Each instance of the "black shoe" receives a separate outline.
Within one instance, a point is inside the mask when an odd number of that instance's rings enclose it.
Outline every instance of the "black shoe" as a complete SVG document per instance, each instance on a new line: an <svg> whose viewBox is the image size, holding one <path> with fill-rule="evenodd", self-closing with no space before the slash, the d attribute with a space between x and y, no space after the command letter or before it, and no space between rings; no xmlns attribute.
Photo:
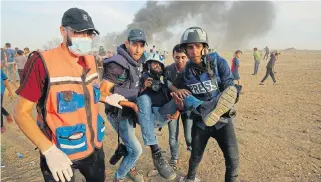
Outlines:
<svg viewBox="0 0 321 182"><path fill-rule="evenodd" d="M158 171L161 177L162 177L168 180L172 180L176 178L176 174L172 167L169 164L164 158L162 150L152 154L153 162L154 165Z"/></svg>

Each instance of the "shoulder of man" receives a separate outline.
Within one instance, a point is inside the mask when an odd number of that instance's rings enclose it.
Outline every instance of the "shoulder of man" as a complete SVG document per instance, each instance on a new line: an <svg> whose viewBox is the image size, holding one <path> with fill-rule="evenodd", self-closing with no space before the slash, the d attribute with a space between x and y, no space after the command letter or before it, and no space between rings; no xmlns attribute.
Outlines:
<svg viewBox="0 0 321 182"><path fill-rule="evenodd" d="M172 72L176 70L175 63L173 63L171 64L166 66L165 68L165 72Z"/></svg>
<svg viewBox="0 0 321 182"><path fill-rule="evenodd" d="M216 66L218 73L219 74L223 71L228 69L229 71L230 69L230 67L228 63L225 58L224 58L220 56L218 56Z"/></svg>
<svg viewBox="0 0 321 182"><path fill-rule="evenodd" d="M217 64L227 63L226 59L225 58L218 55L217 60ZM236 59L237 61L237 58Z"/></svg>
<svg viewBox="0 0 321 182"><path fill-rule="evenodd" d="M110 65L108 64L114 63L126 69L128 69L129 65L127 64L127 60L122 56L118 54L115 55L109 58L104 59L103 64L105 65L103 66L108 65Z"/></svg>

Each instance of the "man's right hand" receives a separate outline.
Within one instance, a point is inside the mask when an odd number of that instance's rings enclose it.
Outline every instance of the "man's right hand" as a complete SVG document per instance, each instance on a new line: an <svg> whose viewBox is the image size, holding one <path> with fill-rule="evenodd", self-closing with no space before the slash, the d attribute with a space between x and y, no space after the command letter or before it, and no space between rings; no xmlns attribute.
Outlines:
<svg viewBox="0 0 321 182"><path fill-rule="evenodd" d="M191 92L185 89L179 89L175 91L175 93L180 99L184 99L186 97L191 94Z"/></svg>
<svg viewBox="0 0 321 182"><path fill-rule="evenodd" d="M73 164L66 154L64 153L55 146L57 145L52 145L50 148L43 152L41 153L45 156L48 167L52 174L55 180L58 181L65 182L65 178L68 181L70 181L72 176L73 176L73 172L71 168L72 163Z"/></svg>
<svg viewBox="0 0 321 182"><path fill-rule="evenodd" d="M120 103L119 102L123 101L127 101L127 100L124 96L117 94L113 94L108 96L107 96L105 100L106 103L115 107L122 109L122 106L118 104Z"/></svg>
<svg viewBox="0 0 321 182"><path fill-rule="evenodd" d="M152 81L153 79L149 77L150 78L147 78L144 82L144 89L151 87L152 83Z"/></svg>

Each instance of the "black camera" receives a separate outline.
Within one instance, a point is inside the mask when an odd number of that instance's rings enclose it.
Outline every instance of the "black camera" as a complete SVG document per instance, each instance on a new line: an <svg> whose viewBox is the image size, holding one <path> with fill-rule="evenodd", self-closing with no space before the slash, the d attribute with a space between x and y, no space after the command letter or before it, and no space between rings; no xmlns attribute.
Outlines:
<svg viewBox="0 0 321 182"><path fill-rule="evenodd" d="M158 92L161 87L161 81L159 80L152 80L151 88L152 90L157 92L157 90Z"/></svg>
<svg viewBox="0 0 321 182"><path fill-rule="evenodd" d="M120 143L115 151L114 155L110 158L109 163L112 165L118 164L117 163L123 156L127 156L128 154L126 147L124 144Z"/></svg>

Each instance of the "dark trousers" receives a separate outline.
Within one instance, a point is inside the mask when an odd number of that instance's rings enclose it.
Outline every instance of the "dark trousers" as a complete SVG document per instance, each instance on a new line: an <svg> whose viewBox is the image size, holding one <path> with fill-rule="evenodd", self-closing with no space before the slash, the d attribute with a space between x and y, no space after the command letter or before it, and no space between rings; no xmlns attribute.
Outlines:
<svg viewBox="0 0 321 182"><path fill-rule="evenodd" d="M275 82L276 82L273 70L272 68L267 68L266 74L264 78L263 78L261 82L263 83L268 77L268 76L272 76L271 77L274 83Z"/></svg>
<svg viewBox="0 0 321 182"><path fill-rule="evenodd" d="M263 60L268 60L269 54L270 53L265 53Z"/></svg>
<svg viewBox="0 0 321 182"><path fill-rule="evenodd" d="M87 182L104 182L105 178L105 164L104 159L105 155L104 154L103 147L100 149L95 149L95 150L91 155L86 158L77 161L73 161L72 170L78 169L83 176L85 177L86 181ZM43 174L44 180L46 182L56 182L53 177L53 176L48 167L46 161L45 157L41 156L40 159L40 164L41 170ZM71 182L75 182L75 176L73 176L71 180Z"/></svg>
<svg viewBox="0 0 321 182"><path fill-rule="evenodd" d="M190 115L191 113L189 112L187 113L183 113L181 116L182 121L184 130L184 134L186 143L188 150L191 150L192 149L191 145L192 141L191 133L193 122L191 118L190 119Z"/></svg>
<svg viewBox="0 0 321 182"><path fill-rule="evenodd" d="M3 124L3 114L5 116L9 116L9 114L3 106L3 94L1 94L1 127L5 126Z"/></svg>
<svg viewBox="0 0 321 182"><path fill-rule="evenodd" d="M196 175L198 166L202 159L203 154L210 137L214 138L217 142L223 153L225 160L226 171L225 174L225 182L236 182L238 175L239 159L239 155L237 141L232 120L230 120L226 125L218 130L215 127L207 128L204 130L200 128L194 124L192 130L192 151L191 156L189 162L189 168L188 172L187 179L195 180Z"/></svg>

